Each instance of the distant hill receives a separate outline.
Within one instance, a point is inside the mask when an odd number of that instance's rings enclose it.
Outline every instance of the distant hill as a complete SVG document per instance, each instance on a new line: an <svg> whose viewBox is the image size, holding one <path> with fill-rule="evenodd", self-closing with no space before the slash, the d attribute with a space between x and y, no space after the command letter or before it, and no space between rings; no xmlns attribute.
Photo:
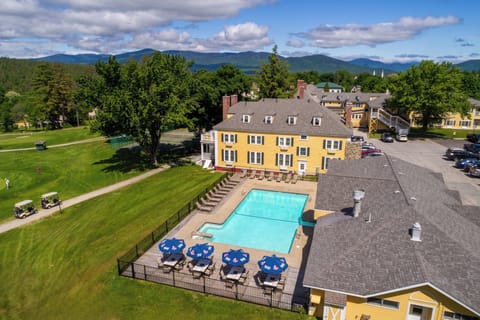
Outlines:
<svg viewBox="0 0 480 320"><path fill-rule="evenodd" d="M480 60L476 59L478 60L470 60L457 64L457 65L461 70L468 71L480 71Z"/></svg>
<svg viewBox="0 0 480 320"><path fill-rule="evenodd" d="M171 50L169 51L163 51L163 53L182 56L189 61L194 61L193 70L206 69L212 71L225 64L232 64L236 66L244 72L248 74L256 73L263 62L267 62L270 53L264 52L254 52L250 51L237 53L211 53L187 51L179 51ZM315 70L322 73L329 72L334 72L338 70L346 70L353 73L372 72L372 69L322 55L314 55L302 57L292 57L290 58L280 57L288 62L291 72ZM55 55L34 59L36 60L74 64L94 64L98 61L107 61L109 56L105 55L82 54L76 55L65 55ZM143 56L152 54L155 50L151 49L142 49L142 50L114 55L121 64L130 59L140 60Z"/></svg>
<svg viewBox="0 0 480 320"><path fill-rule="evenodd" d="M377 70L384 70L385 73L403 72L413 65L418 65L420 62L398 63L385 63L378 61L373 60L364 58L359 58L361 59L356 59L349 61L352 64L369 68Z"/></svg>

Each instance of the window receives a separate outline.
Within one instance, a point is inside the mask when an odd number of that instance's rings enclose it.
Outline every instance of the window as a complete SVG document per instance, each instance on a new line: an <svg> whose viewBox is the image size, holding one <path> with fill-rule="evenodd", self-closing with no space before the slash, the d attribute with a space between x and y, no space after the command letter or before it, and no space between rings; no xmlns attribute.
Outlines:
<svg viewBox="0 0 480 320"><path fill-rule="evenodd" d="M250 144L254 144L263 145L264 143L264 136L256 135L248 135L248 138L247 143Z"/></svg>
<svg viewBox="0 0 480 320"><path fill-rule="evenodd" d="M362 118L362 114L352 114L352 119L361 119Z"/></svg>
<svg viewBox="0 0 480 320"><path fill-rule="evenodd" d="M312 122L313 126L320 126L321 124L321 118L319 117L313 117L313 118Z"/></svg>
<svg viewBox="0 0 480 320"><path fill-rule="evenodd" d="M248 163L251 164L263 164L264 162L264 154L265 153L261 152L248 151L247 158L248 156Z"/></svg>
<svg viewBox="0 0 480 320"><path fill-rule="evenodd" d="M293 146L293 137L277 137L277 145L281 147L288 147Z"/></svg>
<svg viewBox="0 0 480 320"><path fill-rule="evenodd" d="M459 314L447 311L446 312L445 310L443 319L446 320L478 320L480 319L476 317Z"/></svg>
<svg viewBox="0 0 480 320"><path fill-rule="evenodd" d="M399 302L378 298L373 297L371 298L367 298L367 303L372 304L378 305L391 308L398 309L399 309Z"/></svg>
<svg viewBox="0 0 480 320"><path fill-rule="evenodd" d="M445 124L448 128L449 127L455 126L455 120L451 119L447 119L446 121L445 119Z"/></svg>
<svg viewBox="0 0 480 320"><path fill-rule="evenodd" d="M463 127L469 127L470 125L470 120L461 120L460 122L460 126Z"/></svg>
<svg viewBox="0 0 480 320"><path fill-rule="evenodd" d="M222 137L222 142L225 142L227 144L232 144L237 142L237 135L235 134L231 134L223 133L221 137Z"/></svg>
<svg viewBox="0 0 480 320"><path fill-rule="evenodd" d="M308 140L308 136L306 135L300 135L300 140L304 141Z"/></svg>
<svg viewBox="0 0 480 320"><path fill-rule="evenodd" d="M296 123L296 117L294 116L288 116L287 120L287 124L290 125L295 125Z"/></svg>
<svg viewBox="0 0 480 320"><path fill-rule="evenodd" d="M242 122L245 123L250 123L250 115L244 114L242 117Z"/></svg>
<svg viewBox="0 0 480 320"><path fill-rule="evenodd" d="M229 163L236 162L237 160L237 151L235 150L227 149L223 149L222 152L222 161L224 161L228 164Z"/></svg>
<svg viewBox="0 0 480 320"><path fill-rule="evenodd" d="M309 147L297 147L297 156L309 156Z"/></svg>
<svg viewBox="0 0 480 320"><path fill-rule="evenodd" d="M273 122L273 116L265 116L264 121L266 124L272 124Z"/></svg>
<svg viewBox="0 0 480 320"><path fill-rule="evenodd" d="M282 168L290 167L292 164L293 155L291 154L283 153L279 153L277 154L276 155L276 165Z"/></svg>
<svg viewBox="0 0 480 320"><path fill-rule="evenodd" d="M202 144L202 147L203 153L210 153L210 145L208 144Z"/></svg>
<svg viewBox="0 0 480 320"><path fill-rule="evenodd" d="M322 157L322 164L321 168L324 170L326 170L328 167L328 161L331 159L340 159L336 157Z"/></svg>
<svg viewBox="0 0 480 320"><path fill-rule="evenodd" d="M332 140L326 139L325 141L324 139L324 144L323 148L325 149L332 150L342 150L342 141L340 140Z"/></svg>

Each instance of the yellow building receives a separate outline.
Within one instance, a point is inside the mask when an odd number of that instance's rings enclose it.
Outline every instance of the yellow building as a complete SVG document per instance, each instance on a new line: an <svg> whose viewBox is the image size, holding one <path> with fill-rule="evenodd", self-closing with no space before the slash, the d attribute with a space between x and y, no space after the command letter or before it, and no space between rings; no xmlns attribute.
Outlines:
<svg viewBox="0 0 480 320"><path fill-rule="evenodd" d="M316 202L317 219L305 271L303 286L310 289L310 314L325 320L480 320L480 224L478 219L479 207L463 206L458 198L446 188L440 176L426 169L387 155L369 159L338 161L330 161L328 173L319 178Z"/></svg>
<svg viewBox="0 0 480 320"><path fill-rule="evenodd" d="M236 96L230 106L224 97L224 120L214 127L214 131L202 136L202 155L203 159L209 155L217 170L263 170L277 172L295 172L302 175L314 175L319 173L326 172L327 164L330 159L345 159L348 139L352 134L351 130L346 128L337 115L319 104L305 100L293 99L265 99L255 102L236 102Z"/></svg>

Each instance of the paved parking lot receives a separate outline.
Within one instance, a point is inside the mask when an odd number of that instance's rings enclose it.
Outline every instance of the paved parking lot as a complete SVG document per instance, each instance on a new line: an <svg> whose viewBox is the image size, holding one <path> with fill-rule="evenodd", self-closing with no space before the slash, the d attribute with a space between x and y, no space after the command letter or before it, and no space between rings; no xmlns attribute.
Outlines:
<svg viewBox="0 0 480 320"><path fill-rule="evenodd" d="M469 141L463 140L433 139L411 139L407 142L401 142L385 143L378 139L367 139L367 140L386 153L417 165L428 168L436 172L441 172L447 185L450 189L459 191L464 205L473 205L480 206L480 179L471 177L467 175L462 171L453 167L454 162L443 159L444 151L450 146L461 147ZM355 131L355 133L364 136L366 135Z"/></svg>

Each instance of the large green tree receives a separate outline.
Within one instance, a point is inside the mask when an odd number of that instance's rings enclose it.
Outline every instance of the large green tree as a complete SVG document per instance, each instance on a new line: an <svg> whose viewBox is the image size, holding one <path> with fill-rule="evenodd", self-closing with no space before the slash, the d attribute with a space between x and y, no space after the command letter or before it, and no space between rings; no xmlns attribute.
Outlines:
<svg viewBox="0 0 480 320"><path fill-rule="evenodd" d="M469 97L474 98L480 100L480 72L478 71L472 71L470 72L466 71L464 72L463 73L463 84L464 90Z"/></svg>
<svg viewBox="0 0 480 320"><path fill-rule="evenodd" d="M268 63L262 63L258 76L258 84L260 91L260 96L263 98L285 98L289 96L288 92L290 85L288 81L289 75L289 66L287 62L279 57L277 51L277 46L275 45L268 59Z"/></svg>
<svg viewBox="0 0 480 320"><path fill-rule="evenodd" d="M448 112L458 112L463 115L467 114L471 108L466 96L462 89L462 75L458 68L454 67L449 63L435 63L432 61L423 61L417 66L412 66L404 73L399 74L392 83L392 98L387 101L390 106L398 107L403 113L410 114L413 112L416 119L422 124L422 128L425 130L432 124L437 123L443 119Z"/></svg>
<svg viewBox="0 0 480 320"><path fill-rule="evenodd" d="M123 133L131 136L142 146L144 151L149 155L152 165L157 165L157 154L162 133L173 126L180 125L191 126L191 119L187 116L191 110L198 105L192 93L192 75L189 69L191 64L182 57L155 52L152 56L145 57L140 63L132 60L121 66L113 57L106 63L101 62L97 64L97 72L100 76L98 88L98 95L100 102L95 125L98 130L107 135L111 135Z"/></svg>

